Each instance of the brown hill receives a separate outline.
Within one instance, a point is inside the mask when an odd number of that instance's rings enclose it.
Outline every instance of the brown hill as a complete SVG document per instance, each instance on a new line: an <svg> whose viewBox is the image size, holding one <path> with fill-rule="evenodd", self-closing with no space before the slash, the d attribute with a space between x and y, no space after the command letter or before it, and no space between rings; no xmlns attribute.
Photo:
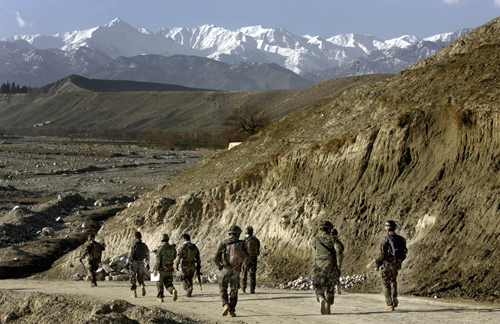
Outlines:
<svg viewBox="0 0 500 324"><path fill-rule="evenodd" d="M293 111L318 100L335 95L353 85L367 83L387 79L393 75L369 75L360 77L354 77L324 81L306 89L290 90L230 92L198 91L173 91L163 92L153 91L131 92L90 92L84 91L96 87L94 79L90 88L81 77L78 82L63 82L55 87L61 91L82 90L83 92L70 92L51 94L27 94L0 98L0 126L31 127L35 124L51 121L51 125L44 127L56 127L61 126L78 129L113 127L128 129L152 129L185 131L202 130L218 130L223 120L230 110L246 103L251 103L264 107L274 119L278 119ZM112 81L104 81L109 85Z"/></svg>
<svg viewBox="0 0 500 324"><path fill-rule="evenodd" d="M499 98L500 94L500 18L497 18L450 45L436 55L405 70L386 81L352 87L332 98L322 100L292 113L235 148L214 156L203 165L169 181L105 223L97 236L108 244L107 255L118 255L131 242L134 231L141 230L145 241L151 246L159 244L161 233L168 233L176 242L182 233L189 232L202 251L202 260L213 258L218 243L226 237L229 225L252 226L263 244L259 279L281 283L312 272L312 241L322 220L331 220L339 231L346 247L343 274L369 274L364 291L380 291L379 274L373 271L373 258L383 233L382 224L387 219L395 219L399 225L398 231L408 239L409 254L400 276L400 292L429 296L449 296L498 301L500 297L500 234L500 136ZM77 253L72 253L58 263L51 272L71 274L71 263L76 261ZM215 272L215 268L204 262L204 273Z"/></svg>
<svg viewBox="0 0 500 324"><path fill-rule="evenodd" d="M161 92L166 91L214 91L205 89L191 88L173 84L156 83L152 82L143 82L124 80L113 80L91 79L76 75L73 74L48 85L34 89L33 93L51 93L49 94L68 92L126 92L149 91L157 91Z"/></svg>

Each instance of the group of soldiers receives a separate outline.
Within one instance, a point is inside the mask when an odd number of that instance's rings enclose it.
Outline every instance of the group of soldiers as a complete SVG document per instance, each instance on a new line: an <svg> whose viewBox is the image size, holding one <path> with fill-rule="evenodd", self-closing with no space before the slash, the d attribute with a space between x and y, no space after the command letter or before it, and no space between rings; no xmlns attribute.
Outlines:
<svg viewBox="0 0 500 324"><path fill-rule="evenodd" d="M219 290L223 308L222 315L235 317L239 288L246 292L248 281L250 294L255 293L257 264L260 251L260 242L253 234L253 227L247 226L245 240L240 240L242 229L234 224L229 230L229 237L221 242L215 254L214 261L220 272L218 280ZM177 250L175 244L169 244L169 236L162 233L160 246L155 250L156 260L153 270L153 276L157 278L157 302L164 302L164 287L172 296L172 300L177 301L178 293L173 284L175 270L181 271L180 279L187 298L191 297L193 290L193 279L196 273L199 279L201 263L199 248L191 242L190 234L182 234L182 246ZM313 284L317 300L320 304L320 311L322 315L330 314L336 292L340 294L340 277L344 254L344 246L338 237L338 232L330 221L323 221L320 225L320 233L314 240L315 259ZM393 311L398 306L396 278L407 253L406 240L395 233L396 223L391 219L383 223L387 234L383 239L375 259L376 271L381 271L383 288L387 305L385 311ZM137 298L137 283L142 287L142 296L146 296L145 279L145 270L149 272L149 249L142 239L141 232L135 232L135 241L130 250L128 268L132 274L130 278L132 297ZM102 252L105 248L104 244L96 242L94 235L90 234L81 259L88 256L91 284L93 288L97 285L95 272L100 262Z"/></svg>

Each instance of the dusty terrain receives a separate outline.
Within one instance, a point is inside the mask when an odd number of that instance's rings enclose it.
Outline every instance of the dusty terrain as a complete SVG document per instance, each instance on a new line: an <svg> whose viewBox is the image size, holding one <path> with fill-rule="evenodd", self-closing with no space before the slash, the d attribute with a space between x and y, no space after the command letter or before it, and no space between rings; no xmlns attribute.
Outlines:
<svg viewBox="0 0 500 324"><path fill-rule="evenodd" d="M175 303L168 297L163 304L156 303L156 288L151 281L147 283L147 293L146 297L131 298L128 283L105 282L96 288L91 288L87 282L77 282L48 280L17 279L19 280L3 280L0 295L0 321L4 321L8 315L12 318L19 317L14 323L32 323L36 320L40 323L58 323L57 313L66 317L60 323L93 323L129 323L123 320L127 318L137 320L130 323L161 323L152 319L154 314L179 320L180 316L163 313L159 310L185 315L194 322L217 323L378 323L496 323L500 314L500 307L491 305L426 298L400 297L400 305L395 312L387 313L382 310L385 306L383 295L345 293L336 297L331 315L321 315L313 291L297 291L263 288L259 288L254 295L239 293L236 318L221 317L222 308L216 284L205 284L202 290L196 285L192 299L186 298L178 282L174 284L180 292L179 298ZM121 305L127 311L95 314L96 305ZM36 302L49 300L45 307L36 307ZM183 323L191 323L184 318ZM139 307L147 307L141 311Z"/></svg>
<svg viewBox="0 0 500 324"><path fill-rule="evenodd" d="M2 137L0 144L0 279L40 272L49 268L55 260L83 243L87 232L96 233L105 220L127 207L128 203L132 202L170 178L195 166L210 151L187 152L176 152L153 149L140 148L129 143L77 141L58 138ZM54 235L42 235L41 230L47 226L55 230Z"/></svg>

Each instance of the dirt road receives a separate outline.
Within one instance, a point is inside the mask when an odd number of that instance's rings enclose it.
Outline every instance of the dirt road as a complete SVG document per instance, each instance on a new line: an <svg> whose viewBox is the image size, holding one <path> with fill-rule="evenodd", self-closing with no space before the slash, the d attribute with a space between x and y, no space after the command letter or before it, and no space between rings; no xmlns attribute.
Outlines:
<svg viewBox="0 0 500 324"><path fill-rule="evenodd" d="M500 307L496 305L488 305L447 301L424 298L400 297L400 307L393 313L384 312L384 299L382 295L344 293L336 298L331 315L320 315L319 306L312 291L295 291L265 288L260 288L255 295L245 294L240 292L236 318L221 317L222 308L218 292L218 285L206 284L201 291L196 287L192 298L186 298L179 283L174 283L180 293L179 298L175 303L168 297L163 304L156 303L156 288L152 282L147 282L147 293L146 297L131 298L128 282L103 282L96 288L91 288L88 282L76 281L19 279L1 280L1 288L25 292L35 291L50 294L60 294L71 298L105 302L118 299L123 299L133 304L148 307L162 307L170 311L209 323L224 323L228 322L239 323L330 323L334 322L345 323L450 323L499 323Z"/></svg>

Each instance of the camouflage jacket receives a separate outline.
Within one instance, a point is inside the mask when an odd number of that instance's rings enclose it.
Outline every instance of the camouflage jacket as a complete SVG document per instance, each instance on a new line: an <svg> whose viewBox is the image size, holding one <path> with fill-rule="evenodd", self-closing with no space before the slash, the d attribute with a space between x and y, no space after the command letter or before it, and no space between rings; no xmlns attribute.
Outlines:
<svg viewBox="0 0 500 324"><path fill-rule="evenodd" d="M227 266L228 264L226 259L225 254L227 254L228 246L229 245L233 244L238 241L242 241L242 254L241 259L242 257L242 263L246 262L248 258L248 254L246 248L246 246L243 241L240 240L234 236L231 236L231 237L227 239L222 242L221 243L218 248L214 259L214 262L217 267L223 266Z"/></svg>
<svg viewBox="0 0 500 324"><path fill-rule="evenodd" d="M162 271L173 270L173 264L176 257L177 253L175 245L170 244L166 243L158 247L156 261L153 270L158 272Z"/></svg>
<svg viewBox="0 0 500 324"><path fill-rule="evenodd" d="M376 267L381 267L384 269L389 269L400 270L402 261L396 259L389 255L390 245L389 240L386 235L382 240L378 251L376 255L375 260ZM407 253L406 242L403 237L404 247L403 252L406 256ZM398 236L402 238L400 235L394 234Z"/></svg>
<svg viewBox="0 0 500 324"><path fill-rule="evenodd" d="M344 246L342 242L337 238L333 237L334 242L334 246L336 253L337 262L337 266L340 270L341 268L343 263L344 253Z"/></svg>
<svg viewBox="0 0 500 324"><path fill-rule="evenodd" d="M101 257L102 253L105 249L104 245L100 243L95 241L91 241L86 244L84 248L84 253L81 258L86 258L84 257L88 256L88 262L95 261L101 262Z"/></svg>
<svg viewBox="0 0 500 324"><path fill-rule="evenodd" d="M324 270L329 271L337 269L337 254L341 252L340 250L336 250L340 247L337 243L337 246L336 246L333 238L328 234L322 233L314 239L315 259L315 265L320 268ZM333 255L329 250L337 252Z"/></svg>
<svg viewBox="0 0 500 324"><path fill-rule="evenodd" d="M183 243L177 254L178 256L177 260L175 262L175 267L177 268L180 263L181 265L182 266L190 266L195 264L200 265L201 263L200 254L199 250L195 244L194 244L189 241L188 241L184 243ZM195 254L194 258L189 254ZM192 259L194 260L189 260Z"/></svg>

